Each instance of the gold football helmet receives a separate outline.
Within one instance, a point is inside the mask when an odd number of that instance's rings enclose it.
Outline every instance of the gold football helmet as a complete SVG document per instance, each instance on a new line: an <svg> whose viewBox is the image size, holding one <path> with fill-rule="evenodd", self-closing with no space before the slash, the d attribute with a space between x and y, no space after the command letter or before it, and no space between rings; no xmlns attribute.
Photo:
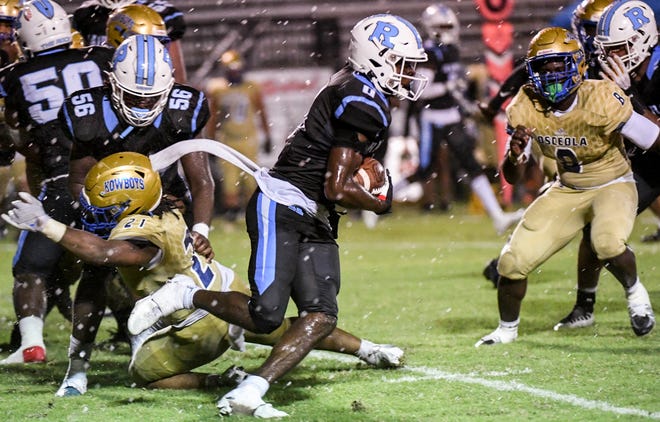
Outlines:
<svg viewBox="0 0 660 422"><path fill-rule="evenodd" d="M241 56L239 52L235 50L227 50L220 56L219 62L222 66L230 70L235 71L239 71L243 69L243 61Z"/></svg>
<svg viewBox="0 0 660 422"><path fill-rule="evenodd" d="M571 22L573 32L578 38L582 44L587 54L592 54L595 52L594 39L596 32L596 28L599 20L604 11L615 0L583 0L575 9Z"/></svg>
<svg viewBox="0 0 660 422"><path fill-rule="evenodd" d="M10 21L14 22L17 18L21 8L21 0L0 0L0 21Z"/></svg>
<svg viewBox="0 0 660 422"><path fill-rule="evenodd" d="M164 21L160 14L150 7L144 5L132 4L116 9L109 17L106 26L107 43L115 49L127 38L136 34L156 36L163 44L167 44L170 40L168 36Z"/></svg>
<svg viewBox="0 0 660 422"><path fill-rule="evenodd" d="M584 79L587 69L584 50L575 35L563 28L551 27L542 30L531 40L527 55L527 69L531 80L538 94L553 103L558 103L576 91ZM563 69L555 71L548 71L544 69L545 65L550 62L560 62L564 64Z"/></svg>
<svg viewBox="0 0 660 422"><path fill-rule="evenodd" d="M113 154L102 159L90 169L85 179L84 189L81 191L80 202L82 210L82 220L84 229L106 238L120 220L129 215L152 212L159 204L162 196L162 188L159 174L152 167L148 157L139 153L129 152L122 152Z"/></svg>
<svg viewBox="0 0 660 422"><path fill-rule="evenodd" d="M0 0L0 21L11 25L11 29L8 27L0 32L0 41L7 41L11 42L15 41L15 37L14 30L21 7L21 0Z"/></svg>
<svg viewBox="0 0 660 422"><path fill-rule="evenodd" d="M85 47L85 43L84 39L80 33L81 32L75 31L77 30L72 29L71 34L71 43L70 48L79 49L79 48L83 48Z"/></svg>

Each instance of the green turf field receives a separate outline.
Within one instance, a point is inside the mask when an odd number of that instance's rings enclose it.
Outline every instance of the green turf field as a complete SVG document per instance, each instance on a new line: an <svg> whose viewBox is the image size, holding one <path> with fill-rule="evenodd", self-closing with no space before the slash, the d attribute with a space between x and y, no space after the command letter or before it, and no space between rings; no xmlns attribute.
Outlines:
<svg viewBox="0 0 660 422"><path fill-rule="evenodd" d="M531 275L517 343L476 349L474 343L497 326L496 292L480 273L486 263L498 253L506 237L497 237L485 216L462 216L466 208L458 206L451 214L419 215L411 209L401 209L381 220L375 230L367 230L359 219L344 217L341 224L342 288L339 297L341 327L376 342L393 343L407 351L406 367L398 370L369 369L356 358L325 353L311 356L271 388L265 399L290 414L290 421L461 421L492 420L595 421L660 419L660 337L657 329L645 338L636 338L630 327L622 287L608 274L603 274L596 306L596 324L592 327L566 332L552 332L553 325L571 310L575 296L575 269L577 242L572 244ZM226 391L154 391L133 387L126 371L129 358L127 346L95 350L88 375L91 388L85 396L73 398L53 397L67 367L66 353L70 328L56 311L46 320L45 333L49 361L47 365L0 367L0 419L4 421L195 421L216 419L215 399ZM641 215L630 242L637 255L639 272L655 304L660 312L659 244L640 244L640 236L655 229L649 214ZM218 221L212 236L218 259L244 277L249 247L243 228ZM0 343L7 343L14 316L11 298L11 258L16 245L6 239L0 242ZM268 349L250 347L246 353L229 352L224 358L202 369L219 373L233 363L254 369L266 356ZM115 324L111 318L104 320L98 341L107 339Z"/></svg>

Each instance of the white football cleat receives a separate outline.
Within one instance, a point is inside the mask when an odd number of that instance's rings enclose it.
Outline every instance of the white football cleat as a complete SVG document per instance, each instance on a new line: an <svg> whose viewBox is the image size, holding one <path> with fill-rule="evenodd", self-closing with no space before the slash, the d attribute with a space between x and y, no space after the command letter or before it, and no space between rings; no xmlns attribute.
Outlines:
<svg viewBox="0 0 660 422"><path fill-rule="evenodd" d="M510 343L516 340L517 336L517 326L513 328L504 328L498 325L498 328L491 333L483 337L476 343L475 342L475 347L479 347L482 345L488 345L503 344Z"/></svg>
<svg viewBox="0 0 660 422"><path fill-rule="evenodd" d="M6 358L0 361L0 365L18 364L25 363L46 363L46 351L45 347L42 343L41 345L37 345L28 347L22 347L17 350L11 354Z"/></svg>
<svg viewBox="0 0 660 422"><path fill-rule="evenodd" d="M360 359L369 364L379 368L393 368L402 367L404 363L404 351L397 346L386 344L373 344L372 349L364 356L360 356Z"/></svg>
<svg viewBox="0 0 660 422"><path fill-rule="evenodd" d="M87 378L85 374L80 373L69 378L65 378L57 391L55 395L58 397L70 397L84 395L87 390Z"/></svg>
<svg viewBox="0 0 660 422"><path fill-rule="evenodd" d="M496 218L493 218L493 224L496 231L498 235L505 234L506 230L518 223L522 217L526 209L520 209L514 212L505 212Z"/></svg>
<svg viewBox="0 0 660 422"><path fill-rule="evenodd" d="M186 301L192 302L192 296L196 291L200 289L190 277L178 274L157 290L148 296L137 301L130 315L127 326L130 333L136 335L147 329L164 317L178 310L185 309L191 309L190 305L186 306Z"/></svg>
<svg viewBox="0 0 660 422"><path fill-rule="evenodd" d="M643 336L649 333L655 326L655 318L648 293L644 286L638 281L639 285L635 291L635 292L627 296L628 306L628 310L632 328L634 332L637 336Z"/></svg>
<svg viewBox="0 0 660 422"><path fill-rule="evenodd" d="M254 416L260 418L277 418L290 416L287 413L276 409L270 404L265 402L260 396L257 390L249 386L244 386L233 389L222 397L217 403L217 407L221 416L228 416L234 414L240 414Z"/></svg>

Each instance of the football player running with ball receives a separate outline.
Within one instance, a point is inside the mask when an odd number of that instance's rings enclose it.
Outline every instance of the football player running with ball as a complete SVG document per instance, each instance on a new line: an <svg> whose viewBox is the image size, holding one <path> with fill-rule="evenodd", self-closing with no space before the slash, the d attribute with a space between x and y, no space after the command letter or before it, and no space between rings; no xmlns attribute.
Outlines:
<svg viewBox="0 0 660 422"><path fill-rule="evenodd" d="M162 187L159 175L152 167L148 157L134 152L119 152L101 160L88 172L83 193L83 220L88 224L102 224L111 231L107 240L88 232L71 228L47 216L40 202L26 193L19 194L22 200L14 202L14 209L2 217L19 228L39 232L91 264L117 266L123 280L135 297L143 297L158 289L172 277L208 291L249 295L249 286L237 277L233 271L216 261L210 261L194 251L192 237L176 204L161 197ZM201 310L179 312L160 320L133 340L133 351L129 371L136 383L154 388L215 388L223 379L217 375L190 371L218 358L229 348L242 349L243 336L247 341L270 345L280 338L295 318L287 318L280 327L269 334L262 335L246 332ZM362 361L377 367L396 367L402 364L403 351L395 346L370 343L336 328L330 335L316 344L315 348L359 356ZM65 384L63 395L75 395L85 393L86 378L79 374Z"/></svg>
<svg viewBox="0 0 660 422"><path fill-rule="evenodd" d="M383 14L366 17L352 28L347 65L331 77L329 84L317 95L305 119L288 139L269 176L285 188L267 192L258 188L249 202L246 213L247 229L252 244L248 272L252 296L235 295L229 299L221 293L192 288L180 283L177 302L171 299L178 283L172 283L136 305L129 321L129 328L133 333L149 326L161 317L182 308L201 308L223 319L257 333L270 333L282 324L290 297L296 303L299 316L274 346L268 360L235 389L224 395L217 404L221 414L239 413L271 417L287 415L264 402L263 397L271 384L293 368L321 341L336 328L338 310L337 297L340 287L340 271L338 247L336 242L338 221L337 206L388 213L392 204L391 182L374 194L356 183L352 177L365 157L372 156L387 139L387 130L391 123L390 98L417 100L428 80L416 74L416 64L427 59L419 33L409 22L397 16Z"/></svg>
<svg viewBox="0 0 660 422"><path fill-rule="evenodd" d="M633 228L638 199L631 167L624 150L623 135L643 150L660 150L660 128L653 122L635 111L626 93L610 80L585 80L586 64L584 50L576 38L565 29L552 27L541 30L531 41L527 55L527 65L531 83L524 86L511 102L506 111L511 137L502 170L506 180L513 184L522 177L523 164L529 156L532 142L538 142L544 155L556 160L559 175L557 181L530 205L499 256L498 305L500 320L498 328L478 341L475 346L513 342L517 338L521 304L526 292L528 274L569 243L587 223L591 224L591 245L600 260L606 264L625 289L629 307L645 308L653 319L649 297L637 274L634 254L625 244Z"/></svg>

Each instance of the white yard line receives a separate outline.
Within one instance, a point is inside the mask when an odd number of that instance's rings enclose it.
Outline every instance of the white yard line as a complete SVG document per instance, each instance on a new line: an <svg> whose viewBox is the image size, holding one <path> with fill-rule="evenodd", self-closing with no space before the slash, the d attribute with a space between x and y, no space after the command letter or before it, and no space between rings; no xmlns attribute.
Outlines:
<svg viewBox="0 0 660 422"><path fill-rule="evenodd" d="M626 407L619 407L604 401L586 399L570 394L564 394L530 386L514 381L508 381L494 380L486 378L490 376L494 377L530 373L529 369L514 371L507 371L487 372L480 374L473 373L469 374L452 373L433 368L423 367L413 367L405 366L399 371L412 372L416 375L380 379L382 381L391 383L414 382L429 380L441 380L479 385L499 391L512 391L521 392L559 402L567 403L584 409L597 410L623 415L641 416L653 419L660 419L660 412L652 412L641 409ZM309 356L321 359L352 363L356 363L356 358L329 352L313 351Z"/></svg>

